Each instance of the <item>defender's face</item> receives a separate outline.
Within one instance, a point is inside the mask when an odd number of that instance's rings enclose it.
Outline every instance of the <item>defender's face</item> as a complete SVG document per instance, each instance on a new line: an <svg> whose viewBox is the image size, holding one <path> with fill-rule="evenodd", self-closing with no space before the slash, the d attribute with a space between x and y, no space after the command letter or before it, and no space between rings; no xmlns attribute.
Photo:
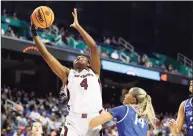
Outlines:
<svg viewBox="0 0 193 136"><path fill-rule="evenodd" d="M73 65L75 69L83 69L87 67L89 65L88 60L85 56L79 56L74 60Z"/></svg>
<svg viewBox="0 0 193 136"><path fill-rule="evenodd" d="M192 88L193 84L193 80L190 81L189 91L192 93L193 93L193 86Z"/></svg>
<svg viewBox="0 0 193 136"><path fill-rule="evenodd" d="M136 103L136 98L133 97L132 93L132 89L128 90L130 91L125 95L124 101L123 99L123 104L132 104Z"/></svg>

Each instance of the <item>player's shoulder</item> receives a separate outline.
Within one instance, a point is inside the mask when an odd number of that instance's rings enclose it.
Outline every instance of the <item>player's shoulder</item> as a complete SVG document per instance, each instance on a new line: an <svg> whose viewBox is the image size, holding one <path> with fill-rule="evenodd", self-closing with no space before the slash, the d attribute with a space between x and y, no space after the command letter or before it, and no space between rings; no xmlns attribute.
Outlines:
<svg viewBox="0 0 193 136"><path fill-rule="evenodd" d="M100 77L96 72L94 69L90 68L88 68L87 71L93 73L94 74L99 78Z"/></svg>
<svg viewBox="0 0 193 136"><path fill-rule="evenodd" d="M185 110L185 106L187 102L187 100L183 100L185 101L182 101L179 107L179 111L184 112Z"/></svg>
<svg viewBox="0 0 193 136"><path fill-rule="evenodd" d="M187 99L181 102L180 106L183 107L185 106L190 99L190 98Z"/></svg>
<svg viewBox="0 0 193 136"><path fill-rule="evenodd" d="M187 100L185 100L181 102L180 107L183 108L184 108L185 104L186 104Z"/></svg>
<svg viewBox="0 0 193 136"><path fill-rule="evenodd" d="M116 108L118 108L125 109L129 106L127 105L121 105Z"/></svg>
<svg viewBox="0 0 193 136"><path fill-rule="evenodd" d="M122 105L117 107L116 108L116 109L125 113L125 112L129 111L129 105Z"/></svg>
<svg viewBox="0 0 193 136"><path fill-rule="evenodd" d="M187 98L186 100L182 101L180 105L185 105L186 101L187 103Z"/></svg>

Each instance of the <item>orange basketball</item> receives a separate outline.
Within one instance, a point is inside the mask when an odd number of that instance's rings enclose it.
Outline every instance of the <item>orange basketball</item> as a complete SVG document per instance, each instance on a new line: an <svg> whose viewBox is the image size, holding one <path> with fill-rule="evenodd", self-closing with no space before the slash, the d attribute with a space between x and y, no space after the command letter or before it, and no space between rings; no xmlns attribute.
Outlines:
<svg viewBox="0 0 193 136"><path fill-rule="evenodd" d="M41 6L37 8L33 11L33 12L31 16L32 23L37 27L40 28L45 28L49 27L53 24L54 20L54 14L53 12L49 7L45 6Z"/></svg>

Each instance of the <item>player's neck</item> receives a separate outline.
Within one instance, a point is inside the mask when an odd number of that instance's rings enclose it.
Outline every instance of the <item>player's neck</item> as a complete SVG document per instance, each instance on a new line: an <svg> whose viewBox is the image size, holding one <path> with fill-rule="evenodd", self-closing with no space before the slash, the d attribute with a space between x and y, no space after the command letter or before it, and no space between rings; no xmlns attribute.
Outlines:
<svg viewBox="0 0 193 136"><path fill-rule="evenodd" d="M79 73L83 71L85 69L77 69L75 70L79 72Z"/></svg>

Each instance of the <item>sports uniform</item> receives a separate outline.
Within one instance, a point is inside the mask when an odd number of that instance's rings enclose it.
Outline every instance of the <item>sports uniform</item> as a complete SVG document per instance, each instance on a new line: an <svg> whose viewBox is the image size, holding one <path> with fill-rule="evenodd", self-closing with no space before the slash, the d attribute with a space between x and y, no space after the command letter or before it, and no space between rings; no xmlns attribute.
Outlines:
<svg viewBox="0 0 193 136"><path fill-rule="evenodd" d="M95 116L99 115L99 112L102 111L102 102L101 85L99 80L96 74L90 69L85 69L80 72L77 71L73 69L71 69L69 73L67 85L66 85L64 90L66 95L68 96L68 107L69 113L66 118L66 121L64 127L63 127L60 135L63 136L101 136L100 131L102 127L100 126L96 128L92 129L89 129L89 121Z"/></svg>
<svg viewBox="0 0 193 136"><path fill-rule="evenodd" d="M185 101L184 109L185 119L186 126L187 136L193 136L193 103L192 105L193 101L193 97L190 98Z"/></svg>
<svg viewBox="0 0 193 136"><path fill-rule="evenodd" d="M113 118L117 119L117 127L119 136L146 136L149 129L149 125L146 119L142 118L140 118L132 107L128 105L121 105L123 106L116 107L109 110L110 113L112 114Z"/></svg>

